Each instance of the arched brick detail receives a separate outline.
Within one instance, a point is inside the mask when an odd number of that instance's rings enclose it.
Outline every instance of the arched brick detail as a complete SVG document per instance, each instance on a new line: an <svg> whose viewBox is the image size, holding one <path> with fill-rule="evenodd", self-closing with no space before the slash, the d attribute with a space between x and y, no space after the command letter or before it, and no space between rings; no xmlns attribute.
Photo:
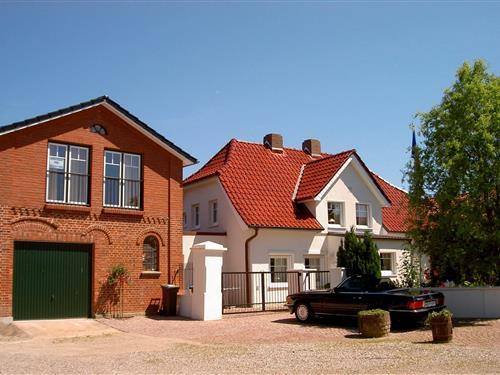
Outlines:
<svg viewBox="0 0 500 375"><path fill-rule="evenodd" d="M100 225L91 225L80 235L83 237L88 236L91 232L96 231L98 231L102 233L106 236L107 239L109 244L111 244L113 243L112 238L109 232L104 226Z"/></svg>
<svg viewBox="0 0 500 375"><path fill-rule="evenodd" d="M44 232L49 231L54 231L58 228L58 224L54 222L54 220L44 218L40 217L21 217L13 220L10 223L13 229L13 230L17 230L22 229L20 230L40 231Z"/></svg>
<svg viewBox="0 0 500 375"><path fill-rule="evenodd" d="M147 229L142 231L137 238L136 243L138 245L140 245L148 235L154 235L159 241L161 245L161 246L165 246L165 243L163 238L159 231L158 231L153 228L149 228Z"/></svg>

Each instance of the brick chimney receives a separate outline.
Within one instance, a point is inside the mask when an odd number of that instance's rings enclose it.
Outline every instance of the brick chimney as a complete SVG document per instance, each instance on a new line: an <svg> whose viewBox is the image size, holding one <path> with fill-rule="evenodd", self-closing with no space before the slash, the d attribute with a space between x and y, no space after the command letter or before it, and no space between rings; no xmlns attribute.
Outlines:
<svg viewBox="0 0 500 375"><path fill-rule="evenodd" d="M321 154L321 145L319 140L315 139L307 139L303 141L302 146L302 150L306 153L314 157L322 155Z"/></svg>
<svg viewBox="0 0 500 375"><path fill-rule="evenodd" d="M274 152L283 152L283 139L282 135L274 133L271 133L264 136L263 141L264 146L268 148Z"/></svg>

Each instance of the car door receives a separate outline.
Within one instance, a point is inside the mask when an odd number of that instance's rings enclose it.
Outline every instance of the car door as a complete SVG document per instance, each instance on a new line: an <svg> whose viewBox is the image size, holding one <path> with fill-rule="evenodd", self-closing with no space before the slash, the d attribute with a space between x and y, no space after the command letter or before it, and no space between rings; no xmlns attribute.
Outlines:
<svg viewBox="0 0 500 375"><path fill-rule="evenodd" d="M363 280L359 278L351 278L335 289L325 297L324 302L323 309L327 314L340 315L357 315L357 312L366 308L367 304L366 293Z"/></svg>

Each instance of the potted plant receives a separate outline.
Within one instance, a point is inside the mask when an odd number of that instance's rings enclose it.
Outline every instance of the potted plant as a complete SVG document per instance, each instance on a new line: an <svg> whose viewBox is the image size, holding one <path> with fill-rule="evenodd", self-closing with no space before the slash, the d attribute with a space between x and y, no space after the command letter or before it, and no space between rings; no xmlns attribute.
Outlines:
<svg viewBox="0 0 500 375"><path fill-rule="evenodd" d="M430 326L432 330L433 340L435 342L448 342L452 340L453 333L452 318L452 313L446 309L442 309L444 310L429 313L425 323Z"/></svg>
<svg viewBox="0 0 500 375"><path fill-rule="evenodd" d="M389 312L381 309L374 309L372 310L366 310L358 312L358 328L362 336L370 338L377 337L381 337L387 335L390 331L391 322L390 321L390 316Z"/></svg>

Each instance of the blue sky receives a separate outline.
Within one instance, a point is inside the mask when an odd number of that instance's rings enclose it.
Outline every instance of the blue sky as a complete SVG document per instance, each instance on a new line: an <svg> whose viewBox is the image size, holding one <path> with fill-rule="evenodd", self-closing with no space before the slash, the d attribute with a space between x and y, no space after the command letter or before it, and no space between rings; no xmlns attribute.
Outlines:
<svg viewBox="0 0 500 375"><path fill-rule="evenodd" d="M200 160L200 164L185 170L185 176L194 172L231 138L260 142L267 132L283 133L285 146L300 148L302 140L311 137L321 139L323 151L334 153L355 147L370 168L395 184L401 185L402 170L409 156L407 150L411 140L410 124L414 114L439 103L443 90L453 82L456 69L465 60L484 58L497 75L500 67L500 2L300 2L248 2L151 2L140 5L132 2L46 3L1 2L0 10L0 124L6 124L106 94Z"/></svg>

